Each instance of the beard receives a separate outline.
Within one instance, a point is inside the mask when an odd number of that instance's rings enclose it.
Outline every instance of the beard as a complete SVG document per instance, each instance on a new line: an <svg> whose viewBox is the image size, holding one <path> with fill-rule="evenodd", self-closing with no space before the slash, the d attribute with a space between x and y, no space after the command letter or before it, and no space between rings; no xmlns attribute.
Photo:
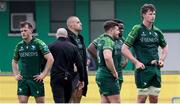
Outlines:
<svg viewBox="0 0 180 104"><path fill-rule="evenodd" d="M123 34L121 33L119 33L119 37L122 37Z"/></svg>

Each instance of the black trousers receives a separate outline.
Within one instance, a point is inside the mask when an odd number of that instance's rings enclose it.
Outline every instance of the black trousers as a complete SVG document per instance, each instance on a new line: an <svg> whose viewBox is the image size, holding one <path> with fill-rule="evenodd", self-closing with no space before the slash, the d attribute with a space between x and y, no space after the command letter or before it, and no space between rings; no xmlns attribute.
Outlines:
<svg viewBox="0 0 180 104"><path fill-rule="evenodd" d="M58 77L51 78L51 82L50 82L53 95L54 102L57 103L69 103L69 101L71 97L73 90L73 82L72 84L73 80L71 79L65 79L64 77L56 76Z"/></svg>

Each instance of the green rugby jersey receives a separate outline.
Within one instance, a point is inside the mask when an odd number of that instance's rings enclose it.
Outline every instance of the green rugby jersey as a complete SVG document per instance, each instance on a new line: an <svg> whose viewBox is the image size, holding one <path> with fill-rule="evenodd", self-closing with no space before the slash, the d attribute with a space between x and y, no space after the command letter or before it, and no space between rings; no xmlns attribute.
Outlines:
<svg viewBox="0 0 180 104"><path fill-rule="evenodd" d="M137 59L142 62L142 63L146 65L148 63L152 60L159 60L158 49L159 46L164 47L167 45L167 44L164 38L163 34L157 27L153 26L151 30L147 29L144 24L140 24L142 25L135 25L128 35L127 39L125 40L125 44L129 46L130 47L132 46L134 49Z"/></svg>
<svg viewBox="0 0 180 104"><path fill-rule="evenodd" d="M123 58L121 53L121 49L123 44L123 39L124 38L120 37L119 38L115 40L114 51L115 49L114 54L114 63L118 73L119 80L123 80L122 69L121 65L122 59Z"/></svg>
<svg viewBox="0 0 180 104"><path fill-rule="evenodd" d="M41 73L43 69L42 62L44 55L49 53L50 52L47 45L41 40L34 37L33 38L29 43L27 43L23 41L19 42L16 46L15 51L14 49L14 54L13 59L17 61L19 60L20 61L19 65L19 69L23 78L32 78L33 76Z"/></svg>
<svg viewBox="0 0 180 104"><path fill-rule="evenodd" d="M104 37L103 35L99 41L98 40L97 49L97 57L98 65L98 69L96 73L97 76L101 77L105 77L112 76L112 73L111 72L107 67L104 59L103 52L105 49L110 49L112 52L112 57L114 57L114 44L115 44L113 39L109 36L108 35L104 35Z"/></svg>
<svg viewBox="0 0 180 104"><path fill-rule="evenodd" d="M104 33L99 36L94 40L93 39L93 43L96 49L97 49L98 42L105 34Z"/></svg>
<svg viewBox="0 0 180 104"><path fill-rule="evenodd" d="M119 37L119 38L115 40L114 49L115 49L114 53L115 51L114 62L115 66L117 70L119 78L119 80L123 80L122 70L121 66L121 62L123 57L122 58L121 51L122 45L125 40L124 37ZM97 49L97 45L99 40L101 40L101 38L106 34L102 34L94 40L93 43L96 49Z"/></svg>

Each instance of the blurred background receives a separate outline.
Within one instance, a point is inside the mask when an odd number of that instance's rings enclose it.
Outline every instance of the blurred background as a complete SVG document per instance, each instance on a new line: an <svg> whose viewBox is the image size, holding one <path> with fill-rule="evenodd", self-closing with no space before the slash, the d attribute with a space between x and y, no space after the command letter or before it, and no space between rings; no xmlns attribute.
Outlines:
<svg viewBox="0 0 180 104"><path fill-rule="evenodd" d="M166 100L163 100L170 102L172 97L180 96L180 60L180 21L180 0L116 0L0 0L0 59L0 75L0 104L3 100L12 99L4 95L4 90L7 86L11 86L11 82L15 83L13 86L17 86L16 85L16 81L13 79L11 80L12 75L11 62L15 46L21 39L19 32L19 22L26 20L32 22L35 28L34 35L43 40L47 44L48 44L55 40L54 34L59 27L66 27L66 19L70 16L74 15L79 17L81 21L83 26L83 31L80 33L84 36L86 46L88 46L92 40L98 36L103 33L103 22L109 19L120 19L124 21L125 26L124 37L126 37L134 25L141 23L140 8L144 3L151 3L155 5L156 9L156 18L155 25L162 30L167 41L169 46L169 53L167 58L165 64L164 68L162 69L163 79L165 79L163 83L174 87L165 86L167 91L175 92L171 94L167 93L165 96ZM129 87L124 88L127 89L132 90L130 87L134 84L133 72L134 68L133 64L129 62L127 66L124 71L125 77L124 86L125 86L129 83ZM94 73L96 69L96 66L91 64L95 64L90 57L89 68L89 75L94 85ZM9 87L14 89L15 93L13 93L14 98L16 98L16 89L13 87ZM135 95L137 94L133 92L136 89L134 88L132 92ZM127 95L125 102L126 102L129 97ZM133 96L134 100L137 96ZM96 94L98 96L98 89ZM92 90L94 87L91 88L88 88ZM7 75L9 77L3 77ZM92 86L90 82L90 86Z"/></svg>

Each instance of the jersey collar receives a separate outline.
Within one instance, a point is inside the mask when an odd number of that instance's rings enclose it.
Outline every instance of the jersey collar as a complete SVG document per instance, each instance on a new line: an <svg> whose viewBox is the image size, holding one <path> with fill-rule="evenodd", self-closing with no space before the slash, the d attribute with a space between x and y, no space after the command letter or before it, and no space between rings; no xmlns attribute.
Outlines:
<svg viewBox="0 0 180 104"><path fill-rule="evenodd" d="M110 39L114 41L114 39L110 36L105 33L104 35L105 37L109 37Z"/></svg>
<svg viewBox="0 0 180 104"><path fill-rule="evenodd" d="M34 35L29 43L27 43L23 40L24 45L25 44L29 44L33 42L35 38Z"/></svg>
<svg viewBox="0 0 180 104"><path fill-rule="evenodd" d="M142 22L141 26L147 30L149 30ZM153 23L151 30L154 30L154 25Z"/></svg>

